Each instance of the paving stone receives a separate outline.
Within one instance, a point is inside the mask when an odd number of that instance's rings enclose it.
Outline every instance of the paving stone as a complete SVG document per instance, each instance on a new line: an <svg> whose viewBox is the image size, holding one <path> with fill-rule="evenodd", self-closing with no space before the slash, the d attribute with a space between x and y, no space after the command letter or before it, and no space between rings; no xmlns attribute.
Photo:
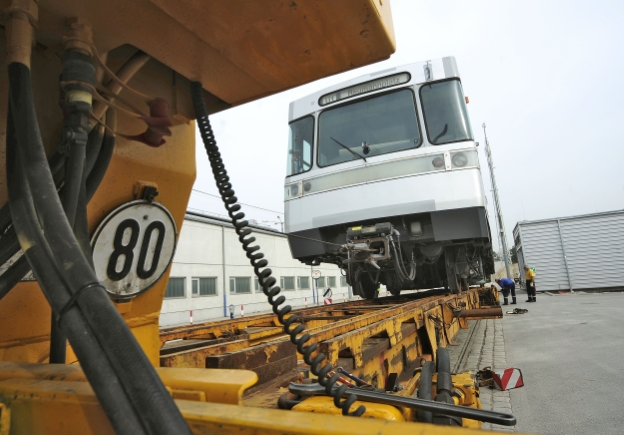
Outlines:
<svg viewBox="0 0 624 435"><path fill-rule="evenodd" d="M496 402L501 402L510 403L510 399L509 397L499 396L493 396L493 401Z"/></svg>

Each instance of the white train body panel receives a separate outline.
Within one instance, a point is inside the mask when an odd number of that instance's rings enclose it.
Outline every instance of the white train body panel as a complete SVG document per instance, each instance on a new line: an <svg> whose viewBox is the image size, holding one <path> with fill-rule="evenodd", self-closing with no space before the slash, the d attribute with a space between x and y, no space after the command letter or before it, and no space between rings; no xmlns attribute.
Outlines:
<svg viewBox="0 0 624 435"><path fill-rule="evenodd" d="M485 207L485 195L479 168L462 169L388 179L329 190L292 199L285 202L285 231L288 233L350 222L393 216L471 207Z"/></svg>

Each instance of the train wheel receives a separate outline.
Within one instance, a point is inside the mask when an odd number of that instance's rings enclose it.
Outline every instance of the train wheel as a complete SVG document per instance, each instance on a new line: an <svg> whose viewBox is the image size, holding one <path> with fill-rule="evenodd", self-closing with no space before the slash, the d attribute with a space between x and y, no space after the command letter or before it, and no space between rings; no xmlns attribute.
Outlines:
<svg viewBox="0 0 624 435"><path fill-rule="evenodd" d="M373 299L376 295L379 284L372 281L367 273L361 273L358 278L358 281L355 283L354 288L355 292L365 299Z"/></svg>
<svg viewBox="0 0 624 435"><path fill-rule="evenodd" d="M401 289L397 282L399 282L395 275L393 271L388 271L386 272L385 273L385 283L387 291L388 291L394 296L399 296L401 292Z"/></svg>

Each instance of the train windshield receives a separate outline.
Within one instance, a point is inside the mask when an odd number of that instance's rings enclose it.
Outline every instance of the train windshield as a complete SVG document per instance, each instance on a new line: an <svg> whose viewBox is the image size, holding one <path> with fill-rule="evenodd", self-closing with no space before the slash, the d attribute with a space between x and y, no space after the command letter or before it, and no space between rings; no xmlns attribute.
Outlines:
<svg viewBox="0 0 624 435"><path fill-rule="evenodd" d="M287 176L294 175L307 171L312 168L312 149L314 130L314 118L309 116L290 123L289 142L287 169Z"/></svg>
<svg viewBox="0 0 624 435"><path fill-rule="evenodd" d="M461 84L458 80L450 80L450 81L428 84L421 87L420 94L428 137L431 144L438 145L461 141L472 140L473 137L468 117L466 105Z"/></svg>
<svg viewBox="0 0 624 435"><path fill-rule="evenodd" d="M418 147L421 143L421 135L419 129L413 92L407 88L397 91L366 99L326 110L319 117L319 146L318 165L322 167L359 159L364 159L374 156Z"/></svg>

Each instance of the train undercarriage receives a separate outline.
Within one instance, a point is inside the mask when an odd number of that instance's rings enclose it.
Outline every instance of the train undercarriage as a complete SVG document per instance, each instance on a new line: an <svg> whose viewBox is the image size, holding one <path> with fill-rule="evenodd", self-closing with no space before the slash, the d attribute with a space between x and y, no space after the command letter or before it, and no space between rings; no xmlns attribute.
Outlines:
<svg viewBox="0 0 624 435"><path fill-rule="evenodd" d="M333 245L322 244L323 254L312 257L298 258L311 266L323 262L337 264L356 295L366 299L375 298L381 283L385 285L388 292L397 296L404 290L443 288L457 294L473 285L481 283L494 272L493 254L489 234L489 226L482 209L474 209L445 212L442 217L432 214L394 217L381 222L367 222L319 229L312 234L304 232L306 236L317 236ZM293 255L298 251L298 234L289 235ZM304 248L309 252L314 249L308 240ZM340 240L345 241L336 249Z"/></svg>

